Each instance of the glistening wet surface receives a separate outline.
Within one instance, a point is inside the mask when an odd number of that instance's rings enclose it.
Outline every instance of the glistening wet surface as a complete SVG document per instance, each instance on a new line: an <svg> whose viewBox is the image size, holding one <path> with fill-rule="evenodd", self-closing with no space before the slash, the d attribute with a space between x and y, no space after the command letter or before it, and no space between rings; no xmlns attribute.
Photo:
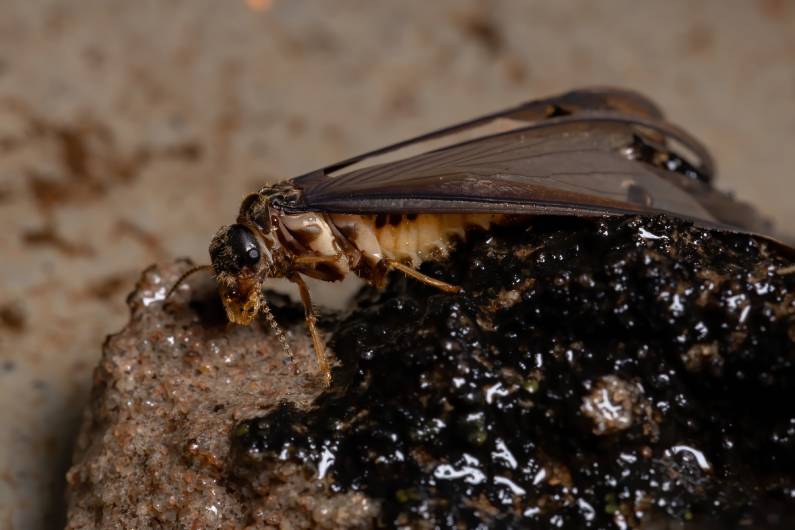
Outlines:
<svg viewBox="0 0 795 530"><path fill-rule="evenodd" d="M447 263L427 265L422 271L465 287L463 295L442 294L403 279L381 294L363 293L359 308L337 326L332 347L341 359L332 387L305 410L285 402L267 415L240 423L234 433L235 480L247 483L279 461L304 466L307 474L332 491L358 491L381 502L378 527L502 528L531 526L561 528L662 528L679 521L699 527L791 528L795 511L795 368L795 279L790 262L769 245L747 236L708 232L669 218L591 221L546 217L525 228L512 227L471 234Z"/></svg>

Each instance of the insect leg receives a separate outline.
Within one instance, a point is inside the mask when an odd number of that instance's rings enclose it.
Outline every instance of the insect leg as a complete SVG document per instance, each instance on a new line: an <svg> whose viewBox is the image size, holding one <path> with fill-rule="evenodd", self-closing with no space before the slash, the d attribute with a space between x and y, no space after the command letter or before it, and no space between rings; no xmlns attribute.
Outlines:
<svg viewBox="0 0 795 530"><path fill-rule="evenodd" d="M446 292L453 293L457 293L462 290L460 287L435 279L423 274L412 268L392 259L386 259L385 261L388 269L395 269L421 282L439 289Z"/></svg>
<svg viewBox="0 0 795 530"><path fill-rule="evenodd" d="M293 258L293 263L300 265L311 265L327 263L335 263L340 260L340 255L335 255L331 256L298 256Z"/></svg>
<svg viewBox="0 0 795 530"><path fill-rule="evenodd" d="M323 340L317 328L316 323L317 319L313 309L311 297L309 290L306 284L299 274L294 274L289 279L299 287L300 294L305 310L305 317L309 332L312 339L318 365L320 370L323 374L326 384L330 384L331 376L330 366L327 359L325 347Z"/></svg>

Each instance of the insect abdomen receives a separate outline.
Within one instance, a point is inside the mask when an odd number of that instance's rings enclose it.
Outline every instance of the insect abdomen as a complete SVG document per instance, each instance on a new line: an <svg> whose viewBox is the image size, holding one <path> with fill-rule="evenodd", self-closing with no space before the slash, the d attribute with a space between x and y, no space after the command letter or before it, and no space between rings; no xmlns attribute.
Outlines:
<svg viewBox="0 0 795 530"><path fill-rule="evenodd" d="M395 259L416 267L426 260L437 259L446 255L452 238L465 236L466 229L472 227L488 228L492 224L500 222L505 216L499 214L461 213L459 214L395 214L363 215L332 214L331 219L362 253L364 258L373 265L382 259Z"/></svg>

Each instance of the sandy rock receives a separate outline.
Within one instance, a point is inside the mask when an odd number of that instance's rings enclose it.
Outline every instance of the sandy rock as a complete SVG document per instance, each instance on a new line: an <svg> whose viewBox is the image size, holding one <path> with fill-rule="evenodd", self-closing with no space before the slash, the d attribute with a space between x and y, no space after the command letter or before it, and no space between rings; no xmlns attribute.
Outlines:
<svg viewBox="0 0 795 530"><path fill-rule="evenodd" d="M181 262L161 268L148 268L128 301L131 310L130 321L123 331L108 338L100 364L95 370L91 404L87 410L68 481L70 487L68 528L238 528L254 520L278 528L321 527L335 528L370 516L374 506L360 496L341 495L345 502L325 497L295 465L274 470L275 483L246 489L231 481L227 467L231 432L242 419L262 414L282 400L306 405L319 392L313 357L300 317L291 307L284 322L297 324L286 329L297 361L293 366L264 324L237 328L226 323L211 280L194 276L165 302L166 290L190 264ZM294 366L300 367L302 375L294 375Z"/></svg>

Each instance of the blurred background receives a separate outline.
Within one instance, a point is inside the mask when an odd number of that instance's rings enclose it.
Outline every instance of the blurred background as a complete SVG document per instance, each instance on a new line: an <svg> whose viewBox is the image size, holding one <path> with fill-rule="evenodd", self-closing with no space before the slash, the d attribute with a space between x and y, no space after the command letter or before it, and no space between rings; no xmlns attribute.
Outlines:
<svg viewBox="0 0 795 530"><path fill-rule="evenodd" d="M4 0L0 18L0 427L0 529L56 528L63 523L64 473L104 337L124 326L127 315L124 299L144 267L182 255L206 263L208 242L219 226L233 221L242 195L261 186L405 137L519 102L585 85L606 84L638 89L659 102L673 120L707 143L719 163L718 186L754 203L790 232L795 218L792 195L795 190L795 1L775 0L557 2L492 0L404 0L400 2L275 0L80 0Z"/></svg>

